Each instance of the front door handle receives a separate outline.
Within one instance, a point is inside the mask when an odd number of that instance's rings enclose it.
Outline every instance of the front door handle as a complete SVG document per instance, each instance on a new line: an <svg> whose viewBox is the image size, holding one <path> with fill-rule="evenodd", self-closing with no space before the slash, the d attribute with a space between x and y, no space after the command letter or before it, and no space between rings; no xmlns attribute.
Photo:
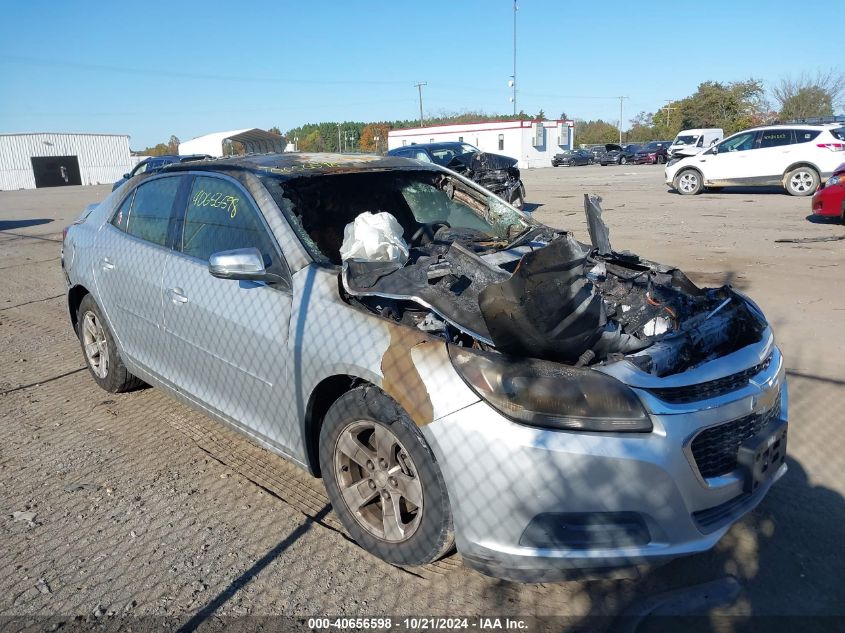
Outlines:
<svg viewBox="0 0 845 633"><path fill-rule="evenodd" d="M167 290L167 293L170 299L174 304L183 303L187 303L188 299L184 292L181 288L175 287Z"/></svg>
<svg viewBox="0 0 845 633"><path fill-rule="evenodd" d="M115 265L114 264L110 259L109 257L104 257L101 261L102 269L105 270L110 270L114 269Z"/></svg>

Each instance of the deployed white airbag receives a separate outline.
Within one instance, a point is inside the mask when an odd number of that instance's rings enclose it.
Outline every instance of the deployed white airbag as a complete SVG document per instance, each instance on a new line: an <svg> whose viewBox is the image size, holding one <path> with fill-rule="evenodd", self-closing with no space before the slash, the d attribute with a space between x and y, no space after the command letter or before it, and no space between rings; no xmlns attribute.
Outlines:
<svg viewBox="0 0 845 633"><path fill-rule="evenodd" d="M340 252L342 260L352 259L367 261L396 262L403 264L408 260L409 251L408 246L403 237L403 228L392 214L385 212L375 213L365 212L358 215L353 222L347 224L344 230L344 237Z"/></svg>

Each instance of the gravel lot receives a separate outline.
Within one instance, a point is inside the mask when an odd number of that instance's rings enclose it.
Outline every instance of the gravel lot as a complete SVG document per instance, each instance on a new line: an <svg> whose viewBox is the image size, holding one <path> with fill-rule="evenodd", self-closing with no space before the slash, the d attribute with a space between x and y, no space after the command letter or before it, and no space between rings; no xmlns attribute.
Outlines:
<svg viewBox="0 0 845 633"><path fill-rule="evenodd" d="M588 617L646 612L657 595L732 575L742 588L734 604L704 611L735 616L717 623L725 630L739 629L750 615L845 615L841 539L845 516L845 444L841 424L845 393L845 299L840 280L845 268L845 242L777 243L779 239L845 235L845 226L809 222L809 201L780 193L745 190L685 198L667 191L660 166L591 167L526 170L523 175L536 218L587 239L581 194L601 194L614 247L683 268L695 281L713 286L729 282L753 296L774 324L789 370L791 406L789 472L758 510L734 527L714 551L671 563L635 579L575 581L549 585L518 585L487 578L462 567L458 555L422 569L398 570L366 554L345 536L328 504L320 482L154 389L116 396L100 391L89 376L67 318L59 260L61 230L88 204L107 196L110 186L0 192L0 539L0 615L105 618L110 614L165 617L174 626L221 628L230 616L257 615L557 615L574 628L611 627L609 620ZM694 608L702 591L665 599L664 610ZM645 619L638 631L664 630L665 621Z"/></svg>

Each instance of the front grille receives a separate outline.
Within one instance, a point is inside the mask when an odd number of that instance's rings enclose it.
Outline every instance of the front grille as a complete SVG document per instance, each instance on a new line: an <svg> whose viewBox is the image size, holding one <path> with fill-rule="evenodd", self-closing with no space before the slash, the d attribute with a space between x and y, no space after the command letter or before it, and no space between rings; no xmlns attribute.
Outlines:
<svg viewBox="0 0 845 633"><path fill-rule="evenodd" d="M692 442L691 447L692 454L699 472L703 478L708 478L728 474L737 468L737 456L740 444L760 431L766 423L780 416L780 400L778 396L777 403L772 408L765 412L752 414L732 421L709 428L700 433Z"/></svg>
<svg viewBox="0 0 845 633"><path fill-rule="evenodd" d="M771 353L764 361L746 370L721 378L701 383L680 387L648 389L648 391L663 401L675 404L689 403L716 397L738 390L746 386L751 378L768 368L772 361L773 356Z"/></svg>

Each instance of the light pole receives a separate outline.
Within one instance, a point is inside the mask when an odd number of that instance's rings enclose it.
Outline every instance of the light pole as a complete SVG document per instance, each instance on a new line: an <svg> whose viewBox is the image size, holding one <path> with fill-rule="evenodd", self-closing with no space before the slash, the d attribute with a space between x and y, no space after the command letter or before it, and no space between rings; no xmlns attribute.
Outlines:
<svg viewBox="0 0 845 633"><path fill-rule="evenodd" d="M619 98L620 102L620 106L619 129L619 145L623 144L622 143L622 136L623 114L623 101L629 97L621 96L617 98Z"/></svg>
<svg viewBox="0 0 845 633"><path fill-rule="evenodd" d="M422 91L422 87L428 84L425 82L420 82L414 85L417 87L419 92L420 122L420 127L424 127L423 112Z"/></svg>
<svg viewBox="0 0 845 633"><path fill-rule="evenodd" d="M516 86L516 44L517 40L516 19L518 8L516 0L514 0L513 5L513 72L511 84L512 90L513 113L515 117L517 113Z"/></svg>

